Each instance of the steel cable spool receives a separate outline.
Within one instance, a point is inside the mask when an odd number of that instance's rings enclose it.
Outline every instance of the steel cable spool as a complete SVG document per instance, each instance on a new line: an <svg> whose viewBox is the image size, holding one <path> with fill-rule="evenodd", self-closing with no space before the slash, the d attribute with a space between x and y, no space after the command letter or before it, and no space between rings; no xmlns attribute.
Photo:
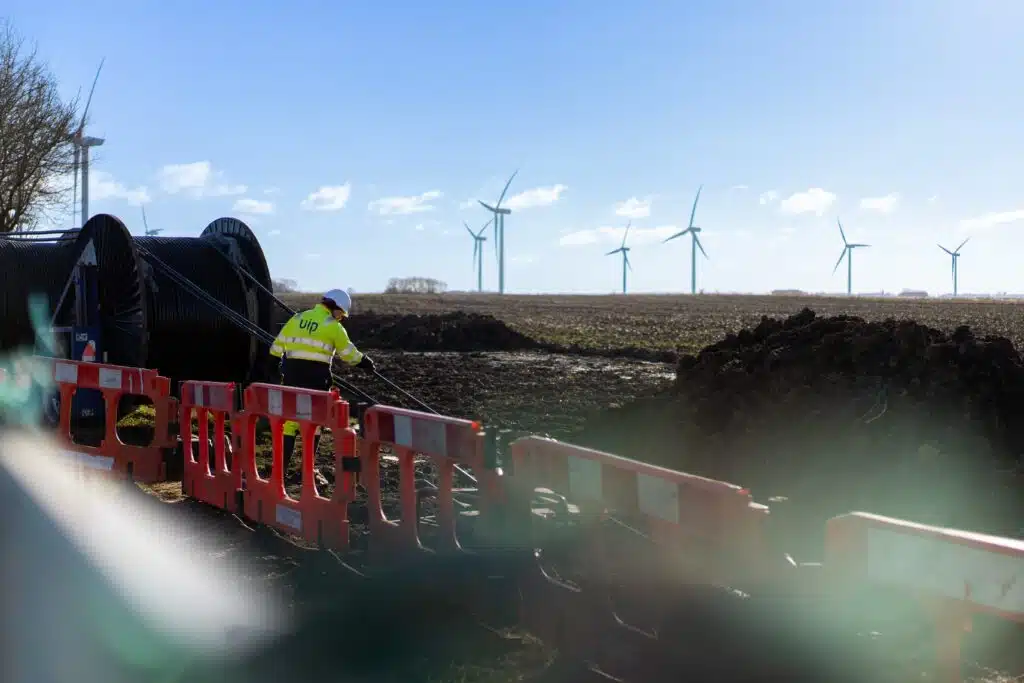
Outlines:
<svg viewBox="0 0 1024 683"><path fill-rule="evenodd" d="M198 238L132 237L122 222L114 216L98 213L80 229L54 237L41 233L0 239L0 272L5 273L3 295L0 299L0 348L7 350L32 341L34 336L27 310L28 295L33 292L46 293L52 307L58 304L75 263L91 238L95 246L98 269L102 361L123 366L152 368L175 380L188 379L245 382L253 380L253 369L262 366L267 347L183 288L176 278L185 278L256 327L270 330L270 301L260 295L252 279L271 290L272 285L266 259L256 237L246 225L237 219L223 218L213 221ZM63 299L54 321L58 327L73 323L74 294L73 287ZM173 275L145 259L147 253L177 272Z"/></svg>

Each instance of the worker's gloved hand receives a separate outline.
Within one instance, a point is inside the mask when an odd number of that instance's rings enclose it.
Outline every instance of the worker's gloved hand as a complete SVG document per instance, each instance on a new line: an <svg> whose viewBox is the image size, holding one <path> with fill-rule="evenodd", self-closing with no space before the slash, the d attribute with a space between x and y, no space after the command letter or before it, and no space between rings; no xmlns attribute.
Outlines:
<svg viewBox="0 0 1024 683"><path fill-rule="evenodd" d="M365 370L369 372L376 372L375 362L368 356L364 355L361 360L356 367Z"/></svg>

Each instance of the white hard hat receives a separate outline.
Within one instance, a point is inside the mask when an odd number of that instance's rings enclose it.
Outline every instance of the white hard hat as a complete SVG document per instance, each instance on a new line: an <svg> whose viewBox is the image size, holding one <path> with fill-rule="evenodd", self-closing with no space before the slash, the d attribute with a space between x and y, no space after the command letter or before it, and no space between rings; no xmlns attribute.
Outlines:
<svg viewBox="0 0 1024 683"><path fill-rule="evenodd" d="M323 298L333 301L337 307L341 309L347 315L349 314L351 307L351 297L346 291L339 289L332 289L323 294Z"/></svg>

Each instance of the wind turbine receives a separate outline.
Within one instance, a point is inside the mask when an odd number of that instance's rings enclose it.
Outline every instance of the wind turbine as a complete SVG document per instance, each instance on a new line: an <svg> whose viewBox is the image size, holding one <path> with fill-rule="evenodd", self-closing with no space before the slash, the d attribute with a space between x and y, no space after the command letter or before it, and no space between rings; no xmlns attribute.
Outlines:
<svg viewBox="0 0 1024 683"><path fill-rule="evenodd" d="M88 197L89 193L89 147L101 146L106 140L100 138L84 136L84 129L88 112L96 85L105 60L105 57L101 61L96 73L83 114L78 127L71 137L71 142L74 147L74 159L73 163L74 175L73 206L77 203L77 191L79 172L81 173L82 196L80 217L82 227L86 223L89 217Z"/></svg>
<svg viewBox="0 0 1024 683"><path fill-rule="evenodd" d="M501 204L512 181L518 173L518 168L508 180L497 202L493 207L480 200L477 200L484 208L492 213L495 227L495 245L498 262L498 266L499 294L504 294L505 254L504 245L504 216L509 215L512 210L505 208L501 208Z"/></svg>
<svg viewBox="0 0 1024 683"><path fill-rule="evenodd" d="M690 234L692 239L691 250L691 294L696 294L696 255L698 247L705 258L709 258L699 239L699 234L703 229L694 225L695 214L702 188L700 185L693 204L688 228L665 239L662 243Z"/></svg>
<svg viewBox="0 0 1024 683"><path fill-rule="evenodd" d="M627 223L622 243L618 249L608 252L606 256L612 255L621 252L623 261L622 272L622 292L625 296L627 292L627 269L632 270L628 257L629 248L625 246L631 224L631 221Z"/></svg>
<svg viewBox="0 0 1024 683"><path fill-rule="evenodd" d="M951 256L952 262L953 295L955 298L958 294L958 260L960 256L960 249L968 242L970 238L966 238L955 250L951 251L939 244L938 247Z"/></svg>
<svg viewBox="0 0 1024 683"><path fill-rule="evenodd" d="M142 213L142 217L144 225L144 232L145 236L157 236L164 230L160 228L153 229L149 229L144 206L141 207Z"/></svg>
<svg viewBox="0 0 1024 683"><path fill-rule="evenodd" d="M491 219L475 234L464 220L464 225L467 231L474 240L473 257L473 263L477 270L478 288L478 292L483 292L482 266L483 262L483 243L487 238L482 235L494 219Z"/></svg>
<svg viewBox="0 0 1024 683"><path fill-rule="evenodd" d="M834 274L845 257L847 260L848 271L847 294L852 295L852 251L857 248L868 247L872 245L859 243L849 243L846 238L840 221L837 217L837 222L844 244L844 248L834 268L833 273Z"/></svg>

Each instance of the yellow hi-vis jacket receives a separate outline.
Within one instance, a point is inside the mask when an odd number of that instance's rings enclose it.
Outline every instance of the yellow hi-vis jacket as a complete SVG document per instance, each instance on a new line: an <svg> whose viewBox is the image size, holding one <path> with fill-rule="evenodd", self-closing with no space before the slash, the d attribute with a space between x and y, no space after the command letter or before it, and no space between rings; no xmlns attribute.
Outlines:
<svg viewBox="0 0 1024 683"><path fill-rule="evenodd" d="M342 324L334 319L327 307L318 303L314 308L296 314L284 325L269 352L276 357L285 356L289 359L315 361L330 364L335 353L346 363L352 365L358 364L364 356L350 340L348 335Z"/></svg>

